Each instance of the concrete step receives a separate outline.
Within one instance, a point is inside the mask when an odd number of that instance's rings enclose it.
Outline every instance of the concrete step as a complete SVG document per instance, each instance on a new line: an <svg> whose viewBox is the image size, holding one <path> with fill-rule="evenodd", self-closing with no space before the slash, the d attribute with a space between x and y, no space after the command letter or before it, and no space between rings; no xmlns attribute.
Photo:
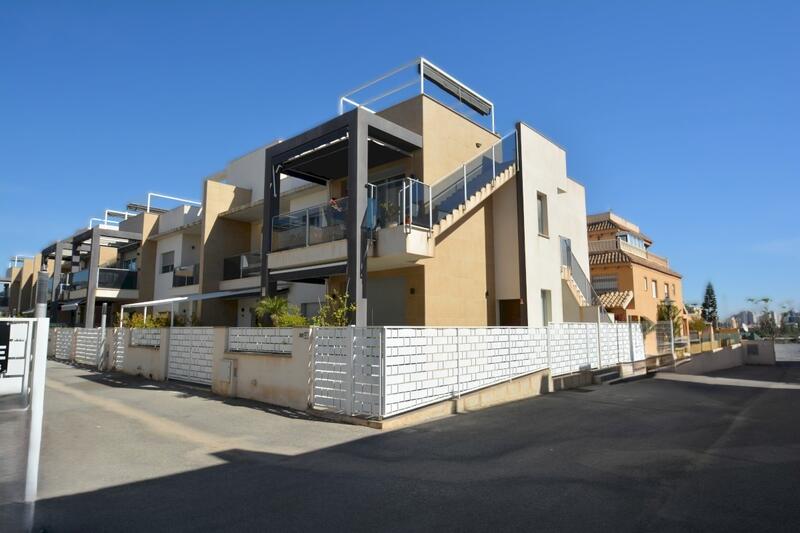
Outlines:
<svg viewBox="0 0 800 533"><path fill-rule="evenodd" d="M593 377L592 379L594 384L604 384L620 378L620 372L618 368L611 369L606 369L593 372Z"/></svg>

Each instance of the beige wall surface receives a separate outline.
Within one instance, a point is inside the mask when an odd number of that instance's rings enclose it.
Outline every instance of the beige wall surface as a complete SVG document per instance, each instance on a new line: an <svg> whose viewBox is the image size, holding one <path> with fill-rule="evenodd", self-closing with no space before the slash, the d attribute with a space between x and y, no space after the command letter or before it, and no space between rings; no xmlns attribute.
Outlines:
<svg viewBox="0 0 800 533"><path fill-rule="evenodd" d="M151 213L143 213L141 227L142 241L137 253L138 286L139 292L139 299L142 301L148 301L154 299L154 289L157 255L156 256L157 242L149 239L156 231L158 220L158 215Z"/></svg>
<svg viewBox="0 0 800 533"><path fill-rule="evenodd" d="M514 177L494 192L491 199L493 216L492 225L494 234L493 243L494 247L495 285L496 299L500 300L517 299L521 298L518 230L517 181Z"/></svg>
<svg viewBox="0 0 800 533"><path fill-rule="evenodd" d="M223 183L207 180L204 187L203 204L203 216L201 226L201 245L200 278L201 293L217 291L223 275L223 258L250 251L251 235L250 223L220 218L219 214L235 206L244 205L251 201L251 191ZM207 302L199 302L199 310L198 314L203 325L235 325L237 320L236 301L212 300Z"/></svg>
<svg viewBox="0 0 800 533"><path fill-rule="evenodd" d="M292 355L260 354L224 351L226 342L226 328L215 328L214 332L215 342L213 358L214 371L211 391L224 396L245 398L301 410L308 409L310 394L310 371L311 355L309 335L310 330L306 328L294 328L293 333ZM233 360L236 368L235 375L231 381L227 381L216 371L223 359Z"/></svg>
<svg viewBox="0 0 800 533"><path fill-rule="evenodd" d="M479 326L495 324L494 252L492 227L493 221L491 202L484 202L437 238L434 258L423 260L425 280L425 326Z"/></svg>
<svg viewBox="0 0 800 533"><path fill-rule="evenodd" d="M161 338L160 347L156 348L144 346L130 346L130 339L131 330L125 327L123 364L121 371L128 374L141 376L154 380L163 381L167 379L167 358L169 334L169 329L165 328L161 329Z"/></svg>
<svg viewBox="0 0 800 533"><path fill-rule="evenodd" d="M422 129L423 141L423 158L422 181L431 185L446 177L458 167L491 147L499 137L465 118L445 106L426 96L421 96L423 119Z"/></svg>

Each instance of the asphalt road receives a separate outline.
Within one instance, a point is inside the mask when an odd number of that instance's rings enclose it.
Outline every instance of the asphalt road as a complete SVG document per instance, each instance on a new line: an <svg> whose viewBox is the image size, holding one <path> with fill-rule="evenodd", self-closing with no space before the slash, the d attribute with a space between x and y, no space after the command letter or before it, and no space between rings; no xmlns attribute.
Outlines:
<svg viewBox="0 0 800 533"><path fill-rule="evenodd" d="M562 392L383 434L364 428L305 419L304 415L243 402L226 403L195 390L161 386L135 379L95 374L53 363L50 368L40 502L36 509L36 526L51 531L195 531L199 530L338 531L384 530L689 531L800 531L800 391L652 379ZM741 368L714 375L767 382L800 383L800 366L768 368Z"/></svg>

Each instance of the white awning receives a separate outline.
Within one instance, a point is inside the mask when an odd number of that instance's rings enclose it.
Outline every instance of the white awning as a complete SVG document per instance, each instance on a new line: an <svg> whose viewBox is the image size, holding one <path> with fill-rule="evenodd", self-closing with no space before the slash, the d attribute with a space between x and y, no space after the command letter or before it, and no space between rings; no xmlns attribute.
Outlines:
<svg viewBox="0 0 800 533"><path fill-rule="evenodd" d="M121 308L124 313L124 309L149 307L180 302L223 298L225 297L255 294L260 294L260 287L244 289L195 294L150 301L132 303L122 305Z"/></svg>

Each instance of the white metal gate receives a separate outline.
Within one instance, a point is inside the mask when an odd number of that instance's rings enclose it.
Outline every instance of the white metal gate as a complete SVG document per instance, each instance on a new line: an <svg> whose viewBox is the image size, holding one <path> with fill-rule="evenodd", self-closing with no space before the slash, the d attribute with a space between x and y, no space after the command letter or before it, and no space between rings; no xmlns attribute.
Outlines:
<svg viewBox="0 0 800 533"><path fill-rule="evenodd" d="M73 357L75 330L72 328L55 328L55 355L56 359L69 360Z"/></svg>
<svg viewBox="0 0 800 533"><path fill-rule="evenodd" d="M75 362L86 365L97 366L100 361L103 346L103 330L100 328L77 328L75 335Z"/></svg>
<svg viewBox="0 0 800 533"><path fill-rule="evenodd" d="M8 345L0 345L0 357L7 358L7 369L5 373L0 375L0 396L11 394L22 394L27 385L28 371L27 367L30 357L30 338L31 322L6 322L9 334Z"/></svg>
<svg viewBox="0 0 800 533"><path fill-rule="evenodd" d="M187 327L185 328L171 328L169 338L168 365L168 378L195 383L210 385L212 381L213 341L214 331L212 327Z"/></svg>

